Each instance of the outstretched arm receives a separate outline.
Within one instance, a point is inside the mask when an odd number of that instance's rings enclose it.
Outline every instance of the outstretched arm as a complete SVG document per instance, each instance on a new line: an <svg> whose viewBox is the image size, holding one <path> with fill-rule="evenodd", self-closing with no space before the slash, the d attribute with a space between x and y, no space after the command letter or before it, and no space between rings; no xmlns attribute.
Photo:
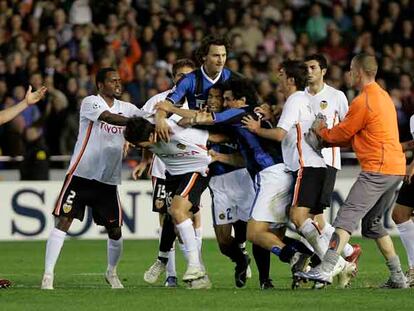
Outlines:
<svg viewBox="0 0 414 311"><path fill-rule="evenodd" d="M115 125L121 126L125 126L129 118L121 115L112 113L107 110L103 112L102 112L99 117L98 120L103 121L110 124Z"/></svg>
<svg viewBox="0 0 414 311"><path fill-rule="evenodd" d="M248 115L249 116L245 116L242 120L243 125L250 131L261 137L272 140L281 141L283 140L287 133L287 131L279 127L270 129L263 128L262 129L260 120L255 120L252 116Z"/></svg>
<svg viewBox="0 0 414 311"><path fill-rule="evenodd" d="M223 163L236 167L245 167L245 163L244 159L240 153L229 154L225 154L217 152L211 149L210 151L209 149L209 154L212 158L213 161L215 161Z"/></svg>
<svg viewBox="0 0 414 311"><path fill-rule="evenodd" d="M33 87L29 86L24 99L17 104L2 111L0 111L0 125L5 123L8 122L13 119L23 111L30 105L32 105L36 103L41 100L44 96L47 90L47 88L43 86L38 90L34 92L31 92Z"/></svg>
<svg viewBox="0 0 414 311"><path fill-rule="evenodd" d="M169 101L167 99L156 104L155 108L159 111L164 111L167 113L176 114L184 118L189 117L187 118L191 118L194 117L197 112L198 111L187 109L182 109L174 105Z"/></svg>

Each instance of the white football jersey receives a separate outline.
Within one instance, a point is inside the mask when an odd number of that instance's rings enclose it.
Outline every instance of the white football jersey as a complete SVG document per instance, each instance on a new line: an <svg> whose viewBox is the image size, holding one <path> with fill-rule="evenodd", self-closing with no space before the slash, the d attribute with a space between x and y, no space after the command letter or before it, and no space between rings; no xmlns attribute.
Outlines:
<svg viewBox="0 0 414 311"><path fill-rule="evenodd" d="M410 118L410 131L414 139L414 116L413 114Z"/></svg>
<svg viewBox="0 0 414 311"><path fill-rule="evenodd" d="M322 90L318 93L314 95L311 95L308 88L305 89L305 93L309 95L315 114L321 113L326 116L328 128L331 128L344 119L348 111L348 102L344 93L324 83ZM334 167L339 170L341 166L340 147L335 147L331 148L322 148L322 154L326 164Z"/></svg>
<svg viewBox="0 0 414 311"><path fill-rule="evenodd" d="M206 146L209 134L208 131L194 128L184 128L179 126L173 121L168 119L167 121L173 132L170 138L170 142L159 141L149 149L160 158L165 165L167 172L172 175L179 175L194 172L198 172L204 176L207 176L208 170L208 166L211 161L211 157L208 155L208 151Z"/></svg>
<svg viewBox="0 0 414 311"><path fill-rule="evenodd" d="M277 126L287 131L287 133L281 144L284 162L289 170L296 171L303 167L326 167L324 159L320 156L308 145L304 139L304 134L308 132L312 124L315 119L315 115L308 95L306 95L304 91L297 91L288 97L284 105L282 113Z"/></svg>
<svg viewBox="0 0 414 311"><path fill-rule="evenodd" d="M102 112L109 110L112 113L121 115L126 117L139 116L145 116L145 113L132 104L115 99L112 107L109 107L103 98L99 95L93 95L84 98L81 104L80 111L80 120L78 136L67 174L74 175L108 184L116 185L121 183L121 166L124 141L123 131L125 126L112 125L99 120L98 119Z"/></svg>
<svg viewBox="0 0 414 311"><path fill-rule="evenodd" d="M167 96L172 90L172 89L160 93L153 96L149 99L147 101L142 108L147 114L153 115L156 113L155 106L158 102L165 100ZM165 179L165 164L155 155L153 158L151 165L149 174L154 177ZM186 99L181 109L188 109L188 103ZM169 118L176 120L178 116L174 115ZM148 120L152 123L154 121Z"/></svg>

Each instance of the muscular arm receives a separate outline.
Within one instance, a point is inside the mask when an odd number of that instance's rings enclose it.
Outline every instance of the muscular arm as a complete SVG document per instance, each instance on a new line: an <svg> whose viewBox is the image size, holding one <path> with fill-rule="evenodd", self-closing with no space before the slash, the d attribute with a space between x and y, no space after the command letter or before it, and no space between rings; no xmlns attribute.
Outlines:
<svg viewBox="0 0 414 311"><path fill-rule="evenodd" d="M17 104L2 111L0 111L0 125L1 125L13 119L23 111L30 105L37 103L45 94L47 90L47 88L46 87L42 87L38 90L34 92L31 92L33 87L29 86L24 99Z"/></svg>
<svg viewBox="0 0 414 311"><path fill-rule="evenodd" d="M240 153L228 154L219 153L214 151L213 152L209 152L213 159L216 161L226 164L236 167L245 167L245 163L244 159Z"/></svg>
<svg viewBox="0 0 414 311"><path fill-rule="evenodd" d="M287 133L287 131L280 127L273 128L271 129L263 128L262 129L260 120L256 120L251 116L247 116L243 118L242 122L247 129L253 133L263 138L272 140L281 141L283 140Z"/></svg>
<svg viewBox="0 0 414 311"><path fill-rule="evenodd" d="M279 141L279 142L283 140L287 133L288 132L279 127L271 129L262 128L259 128L256 134L261 137L272 140Z"/></svg>
<svg viewBox="0 0 414 311"><path fill-rule="evenodd" d="M8 122L15 118L18 115L28 107L26 101L22 101L17 104L4 110L0 111L0 125Z"/></svg>
<svg viewBox="0 0 414 311"><path fill-rule="evenodd" d="M116 114L114 114L110 112L108 110L103 112L102 112L99 117L98 120L103 121L110 124L122 126L125 126L129 118Z"/></svg>
<svg viewBox="0 0 414 311"><path fill-rule="evenodd" d="M156 104L157 112L163 112L166 118L167 113L176 114L184 118L192 118L196 116L197 111L188 109L182 109L172 104L169 100L165 100L160 102Z"/></svg>
<svg viewBox="0 0 414 311"><path fill-rule="evenodd" d="M229 142L230 140L231 139L227 136L223 134L219 133L215 133L209 132L209 136L208 140L211 142L216 143L220 143Z"/></svg>

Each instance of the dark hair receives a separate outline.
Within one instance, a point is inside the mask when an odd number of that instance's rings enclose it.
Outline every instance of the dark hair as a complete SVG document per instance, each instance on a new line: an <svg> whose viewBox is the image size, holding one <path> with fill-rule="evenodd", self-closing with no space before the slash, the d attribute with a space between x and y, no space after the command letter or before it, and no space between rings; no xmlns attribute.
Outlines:
<svg viewBox="0 0 414 311"><path fill-rule="evenodd" d="M133 117L128 120L125 128L124 133L125 140L131 143L138 143L143 142L149 140L150 134L154 132L155 126L145 119L141 117Z"/></svg>
<svg viewBox="0 0 414 311"><path fill-rule="evenodd" d="M293 78L294 79L297 90L304 90L307 85L308 78L307 77L308 75L307 68L304 62L296 60L287 60L281 63L281 67L285 72L287 77L289 78Z"/></svg>
<svg viewBox="0 0 414 311"><path fill-rule="evenodd" d="M97 73L96 76L95 80L97 89L99 89L98 84L99 83L104 83L106 78L107 73L110 72L116 72L116 70L114 68L110 67L106 67L104 68L100 68Z"/></svg>
<svg viewBox="0 0 414 311"><path fill-rule="evenodd" d="M226 91L232 91L234 99L240 99L245 97L246 103L250 106L256 106L258 103L258 97L254 86L252 82L247 79L243 78L237 78L235 79L229 79L223 83L222 88L223 93Z"/></svg>
<svg viewBox="0 0 414 311"><path fill-rule="evenodd" d="M305 62L313 60L317 61L321 69L326 69L328 68L327 59L321 54L314 54L307 56L304 60Z"/></svg>
<svg viewBox="0 0 414 311"><path fill-rule="evenodd" d="M189 67L193 69L197 68L196 67L195 63L190 59L186 58L182 59L180 59L175 62L172 67L172 73L174 77L176 73L180 68L186 67Z"/></svg>
<svg viewBox="0 0 414 311"><path fill-rule="evenodd" d="M215 83L217 84L213 84L210 88L211 89L216 89L222 92L221 93L225 92L224 91L224 87L223 83Z"/></svg>
<svg viewBox="0 0 414 311"><path fill-rule="evenodd" d="M230 44L226 36L221 36L209 35L203 39L199 48L197 49L195 54L196 56L197 61L201 64L203 63L203 57L205 57L208 53L211 45L214 45L225 46L227 52L229 50L230 46Z"/></svg>

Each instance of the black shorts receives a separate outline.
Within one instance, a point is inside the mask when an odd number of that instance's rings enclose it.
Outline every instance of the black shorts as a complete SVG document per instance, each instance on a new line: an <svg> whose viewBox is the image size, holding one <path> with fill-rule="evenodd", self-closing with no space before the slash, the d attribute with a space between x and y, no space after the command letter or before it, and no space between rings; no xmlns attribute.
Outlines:
<svg viewBox="0 0 414 311"><path fill-rule="evenodd" d="M122 211L119 199L116 185L109 185L95 180L91 180L72 175L67 175L64 182L62 189L57 200L53 214L58 217L61 216L83 220L85 212L85 207L88 206L92 209L92 213L94 221L97 225L101 225L110 228L120 227L122 224Z"/></svg>
<svg viewBox="0 0 414 311"><path fill-rule="evenodd" d="M414 210L414 179L410 184L404 183L399 191L399 193L396 202L398 204L413 208Z"/></svg>
<svg viewBox="0 0 414 311"><path fill-rule="evenodd" d="M191 212L196 213L199 211L200 200L202 194L207 187L209 182L210 177L205 177L198 173L190 173L179 175L172 176L166 173L166 187L167 195L171 197L167 200L170 206L173 196L177 195L188 198L188 199L192 204Z"/></svg>
<svg viewBox="0 0 414 311"><path fill-rule="evenodd" d="M334 189L336 178L337 173L337 169L334 167L327 165L326 174L326 175L323 186L320 201L321 206L323 209L327 208L331 206L332 196Z"/></svg>
<svg viewBox="0 0 414 311"><path fill-rule="evenodd" d="M167 198L168 198L166 190L166 183L165 179L161 178L153 177L152 181L153 183L153 204L152 211L154 212L163 213L167 213L167 204L168 206Z"/></svg>
<svg viewBox="0 0 414 311"><path fill-rule="evenodd" d="M314 215L319 214L323 212L323 208L321 205L321 198L326 176L326 168L305 167L294 173L295 179L294 195L293 198L292 206L306 207L310 209L310 213Z"/></svg>

